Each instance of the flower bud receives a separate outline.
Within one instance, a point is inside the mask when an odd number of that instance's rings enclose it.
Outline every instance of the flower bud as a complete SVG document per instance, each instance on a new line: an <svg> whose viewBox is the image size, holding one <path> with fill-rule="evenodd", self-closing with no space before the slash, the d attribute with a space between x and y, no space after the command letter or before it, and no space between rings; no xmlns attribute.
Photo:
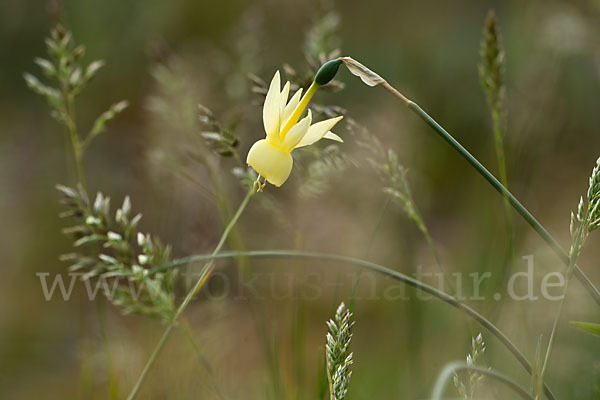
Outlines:
<svg viewBox="0 0 600 400"><path fill-rule="evenodd" d="M342 61L338 59L334 59L327 62L322 65L315 75L314 82L319 85L324 85L330 82L335 76Z"/></svg>

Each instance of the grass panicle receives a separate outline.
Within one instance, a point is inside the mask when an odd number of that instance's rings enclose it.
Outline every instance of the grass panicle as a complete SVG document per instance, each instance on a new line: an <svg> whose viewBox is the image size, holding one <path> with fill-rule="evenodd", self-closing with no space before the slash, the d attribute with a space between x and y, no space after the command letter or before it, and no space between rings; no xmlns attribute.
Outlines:
<svg viewBox="0 0 600 400"><path fill-rule="evenodd" d="M470 400L474 399L475 392L477 388L484 376L476 371L470 370L468 372L468 380L466 384L460 379L459 375L455 373L453 379L454 385L458 391L461 398L465 400ZM471 343L471 351L466 358L466 365L469 367L478 366L479 357L487 350L481 332L477 336L472 338Z"/></svg>
<svg viewBox="0 0 600 400"><path fill-rule="evenodd" d="M508 178L504 145L505 126L506 116L505 104L506 88L504 75L506 70L504 61L505 55L502 45L500 32L494 11L490 10L487 16L480 46L480 62L478 66L479 76L481 85L486 95L487 103L490 111L498 169L500 180L504 187L508 189ZM514 255L514 237L512 216L510 203L508 197L504 195L504 206L508 243L507 262L513 261Z"/></svg>
<svg viewBox="0 0 600 400"><path fill-rule="evenodd" d="M212 111L207 107L202 105L198 105L198 118L203 127L203 129L200 134L204 139L208 147L217 155L223 157L238 157L237 148L239 144L239 138L234 134L235 126L235 122L233 121L227 126L225 126L217 119ZM240 160L238 164L243 165Z"/></svg>
<svg viewBox="0 0 600 400"><path fill-rule="evenodd" d="M104 65L104 61L100 60L93 61L85 66L82 61L85 51L85 46L75 44L71 33L59 25L51 30L50 35L46 40L48 59L36 57L35 62L41 69L43 74L50 83L43 83L41 79L29 73L24 73L24 79L31 90L45 98L51 109L51 116L65 127L72 148L77 174L78 183L86 187L86 182L83 161L84 152L95 138L105 130L106 125L120 113L127 108L129 102L122 100L112 105L95 119L86 137L81 137L78 130L75 112L75 99L95 76Z"/></svg>
<svg viewBox="0 0 600 400"><path fill-rule="evenodd" d="M376 136L363 126L351 120L349 124L355 141L366 156L366 160L377 174L383 186L383 192L389 195L397 205L399 205L406 214L423 233L427 232L427 228L414 200L408 179L407 180L408 171L400 162L397 153L392 149L386 148Z"/></svg>
<svg viewBox="0 0 600 400"><path fill-rule="evenodd" d="M94 201L90 202L89 197L81 185L77 189L56 185L62 196L62 203L68 208L61 215L74 223L62 231L74 240L73 246L79 251L61 256L62 260L70 263L69 272L82 273L81 279L95 281L98 288L102 287L105 297L126 314L135 313L159 318L166 322L172 317L174 310L174 288L177 274L173 271L153 272L154 268L170 261L171 247L161 242L159 238L138 231L137 226L142 218L141 214L133 214L130 200L127 196L113 217L110 210L110 199L99 192Z"/></svg>
<svg viewBox="0 0 600 400"><path fill-rule="evenodd" d="M570 281L576 266L576 262L587 239L590 233L598 228L600 221L600 158L598 158L590 176L586 201L582 195L577 207L577 211L571 213L570 231L572 239L572 242L569 253L569 263L562 295L555 317L549 339L548 345L540 373L541 378L543 379L547 370L554 345L558 328L558 324L562 313L563 307L567 294Z"/></svg>
<svg viewBox="0 0 600 400"><path fill-rule="evenodd" d="M350 167L355 165L352 159L336 144L330 144L324 147L319 147L315 146L308 148L299 150L299 159L304 162L298 169L301 178L298 188L298 196L303 200L317 197L324 194L330 187L333 178L340 175Z"/></svg>
<svg viewBox="0 0 600 400"><path fill-rule="evenodd" d="M176 168L179 175L193 175L190 166L200 165L206 168L219 164L219 157L235 158L237 168L243 165L238 153L239 138L236 133L241 117L240 112L233 112L225 118L218 118L212 110L201 104L200 84L195 78L195 71L188 60L178 56L171 56L151 66L151 74L154 81L153 90L146 100L146 105L153 126L149 151L152 161L160 161L159 166ZM166 136L162 133L166 130L170 133Z"/></svg>
<svg viewBox="0 0 600 400"><path fill-rule="evenodd" d="M415 225L423 235L429 248L433 255L436 264L438 268L446 277L445 281L449 288L454 292L454 286L447 277L443 268L441 258L437 247L414 198L408 176L408 169L401 163L397 154L393 149L384 147L380 140L365 127L352 120L348 123L357 143L367 156L366 157L367 161L378 175L383 187L383 191L393 203L399 206L406 215Z"/></svg>
<svg viewBox="0 0 600 400"><path fill-rule="evenodd" d="M326 361L331 400L345 400L352 373L350 369L353 363L353 353L349 351L350 344L352 337L352 330L354 323L352 318L353 314L347 309L343 302L337 309L334 318L327 321L328 331L326 335Z"/></svg>
<svg viewBox="0 0 600 400"><path fill-rule="evenodd" d="M342 44L342 40L340 36L341 16L335 11L331 11L319 13L319 15L305 35L304 46L304 53L307 60L314 69L318 69L325 61L335 58L334 55L339 52L339 48ZM338 81L340 86L343 87L343 83Z"/></svg>
<svg viewBox="0 0 600 400"><path fill-rule="evenodd" d="M487 97L488 104L492 111L498 113L502 112L504 105L505 92L504 73L505 66L504 61L505 54L502 47L500 34L495 13L491 10L487 14L480 47L480 62L478 66L478 70L481 84Z"/></svg>
<svg viewBox="0 0 600 400"><path fill-rule="evenodd" d="M447 397L443 396L444 389L448 381L458 372L465 371L489 378L491 380L502 384L506 387L510 389L520 398L526 400L539 400L539 397L535 398L527 390L522 387L512 379L496 372L488 368L483 368L458 362L452 362L445 366L445 367L440 374L434 386L433 393L431 397L432 400L441 400ZM548 398L553 398L553 396L548 396Z"/></svg>

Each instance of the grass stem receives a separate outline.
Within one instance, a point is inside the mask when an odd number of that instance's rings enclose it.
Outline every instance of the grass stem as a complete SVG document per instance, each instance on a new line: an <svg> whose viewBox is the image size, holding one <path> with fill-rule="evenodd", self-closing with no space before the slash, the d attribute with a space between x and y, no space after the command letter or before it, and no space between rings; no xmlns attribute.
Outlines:
<svg viewBox="0 0 600 400"><path fill-rule="evenodd" d="M187 307L193 298L205 284L213 270L215 264L214 259L220 251L225 243L229 234L241 216L254 192L252 187L243 200L238 209L225 229L219 241L212 254L213 258L208 260L203 267L199 277L195 285L188 293L176 311L173 317L167 326L164 332L143 369L127 399L133 400L136 396L150 368L158 355L164 346L171 332L180 316Z"/></svg>
<svg viewBox="0 0 600 400"><path fill-rule="evenodd" d="M500 179L501 184L508 189L508 180L504 147L503 134L501 126L501 118L498 110L492 110L491 115L492 119L494 140ZM512 215L510 201L508 196L504 195L504 202L506 226L508 241L507 264L514 259L515 248Z"/></svg>
<svg viewBox="0 0 600 400"><path fill-rule="evenodd" d="M492 174L451 135L418 105L406 97L380 76L355 60L349 57L340 57L352 74L360 77L363 82L369 86L380 86L402 101L410 110L414 112L452 147L478 172L487 180L489 184L503 196L508 199L511 205L552 249L567 268L570 263L570 257L559 244L550 234L504 185ZM598 305L600 305L600 292L589 279L585 273L575 263L574 273Z"/></svg>
<svg viewBox="0 0 600 400"><path fill-rule="evenodd" d="M72 149L78 183L81 184L87 191L87 186L83 161L83 149L77 128L75 112L74 95L68 89L69 85L67 81L61 81L62 94L64 105L63 107L65 116L65 123Z"/></svg>
<svg viewBox="0 0 600 400"><path fill-rule="evenodd" d="M574 267L584 241L583 236L584 230L587 230L587 225L582 225L584 226L579 228L570 251L569 258L570 261L566 275L562 296L560 300L553 324L546 352L540 374L541 380L544 379L545 374L553 348L560 318L568 290L569 283L572 276L573 268Z"/></svg>
<svg viewBox="0 0 600 400"><path fill-rule="evenodd" d="M552 249L564 264L569 268L570 262L570 258L560 245L550 234L537 220L501 182L494 176L452 136L432 118L420 107L409 99L406 105L422 119L449 144L474 168L486 179L491 186L508 199L511 205ZM600 306L600 292L589 279L585 273L575 263L573 266L573 272L596 302Z"/></svg>

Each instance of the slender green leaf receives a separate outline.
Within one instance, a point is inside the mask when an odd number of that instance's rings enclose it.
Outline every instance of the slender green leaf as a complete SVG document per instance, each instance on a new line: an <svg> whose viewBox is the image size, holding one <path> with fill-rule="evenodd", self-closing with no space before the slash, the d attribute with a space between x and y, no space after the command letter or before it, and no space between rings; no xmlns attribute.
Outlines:
<svg viewBox="0 0 600 400"><path fill-rule="evenodd" d="M600 336L600 324L584 322L574 321L570 321L569 324L570 325L575 328L579 329L585 332L598 336Z"/></svg>

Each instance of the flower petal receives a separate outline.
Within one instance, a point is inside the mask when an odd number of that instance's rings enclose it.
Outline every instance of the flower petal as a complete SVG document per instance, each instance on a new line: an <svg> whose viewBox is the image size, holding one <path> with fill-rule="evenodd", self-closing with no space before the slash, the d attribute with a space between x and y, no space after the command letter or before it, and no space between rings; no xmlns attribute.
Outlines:
<svg viewBox="0 0 600 400"><path fill-rule="evenodd" d="M284 113L284 111L289 95L290 87L290 83L288 80L285 85L280 95L279 109L280 117L280 124L286 121L283 117Z"/></svg>
<svg viewBox="0 0 600 400"><path fill-rule="evenodd" d="M301 120L290 129L287 133L282 143L282 148L289 151L295 147L303 138L307 133L311 124L312 118L311 110L309 110L307 116Z"/></svg>
<svg viewBox="0 0 600 400"><path fill-rule="evenodd" d="M333 140L338 142L343 143L343 139L331 131L328 131L323 137L324 139L328 139Z"/></svg>
<svg viewBox="0 0 600 400"><path fill-rule="evenodd" d="M282 123L285 123L289 118L296 107L300 101L302 94L302 88L300 88L292 97L288 103L285 107L283 115Z"/></svg>
<svg viewBox="0 0 600 400"><path fill-rule="evenodd" d="M329 131L338 122L344 117L341 116L329 119L313 124L308 130L305 136L301 140L295 147L296 148L305 146L310 145L316 142L324 137L335 140L341 141L341 138Z"/></svg>
<svg viewBox="0 0 600 400"><path fill-rule="evenodd" d="M269 139L274 140L278 143L279 139L280 117L280 99L281 95L280 90L280 75L278 70L274 76L270 84L270 86L266 96L263 108L263 121L266 134Z"/></svg>
<svg viewBox="0 0 600 400"><path fill-rule="evenodd" d="M247 163L261 175L267 179L267 181L276 186L281 186L288 178L292 169L293 161L291 154L273 145L263 138L252 145L247 157Z"/></svg>

